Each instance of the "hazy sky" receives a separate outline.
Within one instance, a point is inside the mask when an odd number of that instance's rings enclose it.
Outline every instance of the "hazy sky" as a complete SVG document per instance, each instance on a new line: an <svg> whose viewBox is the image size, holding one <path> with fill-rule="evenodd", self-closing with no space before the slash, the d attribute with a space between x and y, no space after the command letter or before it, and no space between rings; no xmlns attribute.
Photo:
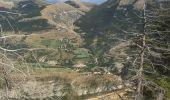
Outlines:
<svg viewBox="0 0 170 100"><path fill-rule="evenodd" d="M86 2L90 2L98 4L102 3L107 0L82 0L80 1ZM61 2L66 1L68 0L46 0L49 2Z"/></svg>

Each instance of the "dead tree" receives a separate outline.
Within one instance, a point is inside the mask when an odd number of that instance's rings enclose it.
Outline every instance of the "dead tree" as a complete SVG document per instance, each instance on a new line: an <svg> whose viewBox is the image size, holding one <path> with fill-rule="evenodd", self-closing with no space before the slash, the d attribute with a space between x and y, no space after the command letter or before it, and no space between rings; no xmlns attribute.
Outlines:
<svg viewBox="0 0 170 100"><path fill-rule="evenodd" d="M165 92L163 88L155 83L154 81L147 77L153 76L159 73L159 74L163 74L158 72L158 66L160 67L159 69L165 69L166 71L170 71L168 67L164 62L163 59L167 57L163 56L165 52L168 53L170 53L168 50L169 50L169 42L170 44L168 33L169 35L169 28L170 24L166 21L169 17L168 6L161 6L166 4L168 3L163 0L162 2L156 1L148 2L150 1L144 0L143 10L141 16L139 14L139 18L141 18L142 22L142 32L137 39L136 45L139 49L138 50L140 51L138 55L132 64L137 67L135 67L135 71L136 75L134 76L135 78L136 87L135 100L143 100L146 98L145 97L144 93L146 89L150 91L152 91L153 94L150 99L157 100L163 100L164 98L164 92Z"/></svg>
<svg viewBox="0 0 170 100"><path fill-rule="evenodd" d="M140 63L139 61L140 65L139 63L139 69L137 70L137 74L136 72L138 78L137 81L136 95L135 99L138 100L142 100L143 96L142 98L143 93L142 95L143 87L142 88L143 83L143 79L144 75L143 77L144 65L145 54L146 44L146 29L145 31L146 27L146 10L145 12L146 8L146 1L144 0L145 4L144 2L143 9L143 23L142 21L143 25L142 40L141 38L142 43L140 47L141 47L141 53L139 55Z"/></svg>
<svg viewBox="0 0 170 100"><path fill-rule="evenodd" d="M26 37L23 35L9 35L9 36L5 34L5 31L3 29L6 27L4 26L3 25L3 20L2 23L0 25L0 78L4 83L5 87L4 85L6 96L4 97L8 100L8 95L9 97L8 91L9 91L13 88L15 83L14 82L12 77L13 75L11 74L15 72L14 71L18 74L21 74L21 76L25 77L28 75L25 72L16 67L14 63L13 62L14 59L10 59L13 57L9 57L12 55L16 57L16 61L18 58L18 56L21 56L16 51L18 50L12 50L8 49L7 45L6 44L6 40L7 40L12 37ZM3 16L2 21L4 17L5 19L5 16L9 14L11 16L16 15L20 15L17 13L15 13L7 11L0 11L0 15L2 18ZM12 27L10 23L6 17L6 23L7 23ZM25 63L24 60L23 61L22 59L23 63Z"/></svg>
<svg viewBox="0 0 170 100"><path fill-rule="evenodd" d="M27 61L23 56L22 58L22 53L31 52L31 53L37 51L43 50L47 50L57 52L57 50L52 48L28 48L18 47L14 48L10 47L10 49L7 44L9 44L10 43L6 43L10 41L11 44L11 40L16 38L16 39L20 38L21 40L26 38L26 37L30 35L20 34L15 34L15 32L10 32L14 34L10 34L12 35L6 34L6 33L3 29L6 27L2 25L0 25L0 80L2 80L4 84L2 85L5 87L5 91L6 95L5 98L8 100L9 95L8 92L14 88L22 88L20 83L24 83L27 78L33 78L31 77L30 76L30 69L28 63L27 65ZM10 14L10 16L22 16L22 14L12 12L8 11L0 11L0 16L6 17L5 16ZM10 21L9 21L5 23L12 27L10 23ZM16 44L12 42L11 46ZM13 79L13 77L17 78L17 81L16 83L16 79ZM8 19L8 17L5 18ZM19 75L19 77L16 76ZM12 30L14 31L13 28ZM3 22L5 22L4 20ZM35 57L34 59L36 59Z"/></svg>

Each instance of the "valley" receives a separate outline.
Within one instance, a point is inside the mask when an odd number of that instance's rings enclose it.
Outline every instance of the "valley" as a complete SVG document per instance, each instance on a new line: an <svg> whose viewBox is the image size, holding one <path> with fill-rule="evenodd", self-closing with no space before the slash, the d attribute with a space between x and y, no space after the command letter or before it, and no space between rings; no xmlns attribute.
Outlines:
<svg viewBox="0 0 170 100"><path fill-rule="evenodd" d="M53 1L37 0L7 0L0 0L0 100L164 100L154 98L162 98L161 95L166 100L170 98L169 63L170 58L169 53L170 49L169 32L170 24L169 20L168 3L160 2L152 0L145 1L143 0L116 0L96 1L82 0L55 1L55 4ZM140 87L139 92L142 92L143 97L137 96L136 92ZM163 16L154 16L161 14ZM144 8L145 4L148 7ZM137 98L144 98L142 99L135 99Z"/></svg>

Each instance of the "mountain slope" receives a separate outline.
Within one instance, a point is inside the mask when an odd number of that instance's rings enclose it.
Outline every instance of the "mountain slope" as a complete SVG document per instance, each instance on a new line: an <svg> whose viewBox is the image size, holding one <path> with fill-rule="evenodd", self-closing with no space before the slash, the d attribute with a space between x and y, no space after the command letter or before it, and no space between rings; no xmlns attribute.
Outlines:
<svg viewBox="0 0 170 100"><path fill-rule="evenodd" d="M124 65L124 64L128 58L129 48L128 46L130 43L133 33L137 33L141 31L141 25L137 24L140 23L140 18L136 15L138 15L140 10L142 10L142 6L143 4L142 0L108 0L108 1L95 8L90 11L84 16L79 19L75 24L79 28L75 29L78 32L82 33L82 35L85 39L86 43L85 46L89 49L90 49L93 55L98 59L98 63L97 66L104 67L108 65L111 65L118 68L118 69L122 69Z"/></svg>
<svg viewBox="0 0 170 100"><path fill-rule="evenodd" d="M109 0L103 4L97 7L96 7L86 14L86 15L79 19L76 24L81 27L82 31L97 32L101 32L111 30L116 30L114 29L113 28L113 24L117 24L117 23L119 24L114 26L120 26L118 25L124 22L122 22L120 23L119 19L124 18L130 17L134 19L135 15L132 11L139 10L143 9L142 8L141 5L142 7L143 2L140 2L144 0L114 0L116 1ZM135 19L134 23L136 21ZM106 27L103 27L104 26Z"/></svg>
<svg viewBox="0 0 170 100"><path fill-rule="evenodd" d="M58 4L53 4L48 6L44 9L41 11L42 15L42 17L46 18L47 20L48 18L49 23L58 27L67 28L73 28L73 24L75 20L79 19L81 15L85 14L84 13L77 9L67 4L63 3L56 3Z"/></svg>
<svg viewBox="0 0 170 100"><path fill-rule="evenodd" d="M8 47L11 49L22 48L22 46L25 48L42 48L47 50L37 50L36 55L36 59L42 63L52 63L53 66L63 66L67 65L64 63L70 63L70 61L72 65L74 64L81 63L86 64L89 56L88 50L83 48L82 46L83 40L79 33L75 32L74 30L75 26L72 24L83 15L86 13L81 9L77 8L72 5L65 3L61 3L45 5L40 5L33 1L27 1L22 1L18 3L15 7L16 12L24 14L21 16L17 16L13 21L10 17L6 16L6 18L11 20L9 20L11 24L14 28L14 30L12 30L8 23L4 22L7 21L3 19L1 23L6 23L5 28L3 24L4 31L6 31L10 34L14 35L14 33L17 34L24 34L28 36L21 38L16 38L15 41L18 44L15 46L11 46L14 45L11 40L7 40L10 46ZM34 63L36 62L34 58L33 57L32 53L24 52L23 54L29 63L30 62ZM87 5L82 7L90 8L94 6L86 3L80 4L82 5ZM67 51L71 49L73 51ZM14 22L16 23L12 23L12 21ZM57 63L58 65L55 64Z"/></svg>

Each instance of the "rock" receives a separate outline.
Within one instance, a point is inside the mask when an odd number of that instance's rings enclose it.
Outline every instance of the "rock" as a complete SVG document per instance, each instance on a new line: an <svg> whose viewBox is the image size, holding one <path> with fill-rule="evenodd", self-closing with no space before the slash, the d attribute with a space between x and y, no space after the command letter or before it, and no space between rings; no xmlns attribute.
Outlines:
<svg viewBox="0 0 170 100"><path fill-rule="evenodd" d="M54 66L58 64L58 62L56 61L47 61L47 65L48 64L52 66Z"/></svg>
<svg viewBox="0 0 170 100"><path fill-rule="evenodd" d="M85 64L79 63L81 64L77 64L72 67L79 69L84 68L87 66Z"/></svg>
<svg viewBox="0 0 170 100"><path fill-rule="evenodd" d="M93 74L97 75L101 75L103 73L99 72L93 72Z"/></svg>
<svg viewBox="0 0 170 100"><path fill-rule="evenodd" d="M123 64L119 62L115 62L114 65L116 67L117 73L121 73L124 66Z"/></svg>

